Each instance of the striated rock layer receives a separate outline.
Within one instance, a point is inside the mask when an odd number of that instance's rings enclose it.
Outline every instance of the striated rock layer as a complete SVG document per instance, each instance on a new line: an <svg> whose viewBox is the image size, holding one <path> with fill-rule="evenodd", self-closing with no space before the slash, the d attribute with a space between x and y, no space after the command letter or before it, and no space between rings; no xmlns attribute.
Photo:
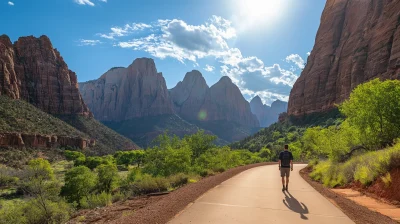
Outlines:
<svg viewBox="0 0 400 224"><path fill-rule="evenodd" d="M153 59L145 58L137 59L127 68L120 67L111 69L103 75L97 80L80 83L79 87L83 98L85 102L91 110L96 118L102 121L121 121L136 118L169 114L173 114L173 108L169 96L165 81L161 73L158 73Z"/></svg>
<svg viewBox="0 0 400 224"><path fill-rule="evenodd" d="M252 113L255 114L258 119L260 123L260 127L267 127L272 124L278 121L279 115L287 111L287 102L282 101L278 100L274 101L271 105L271 107L263 104L260 97L256 96L250 101L250 105Z"/></svg>
<svg viewBox="0 0 400 224"><path fill-rule="evenodd" d="M13 147L26 147L43 148L47 148L66 147L66 146L79 148L80 149L85 149L88 147L93 147L95 144L95 140L91 140L85 139L78 137L56 136L52 135L46 135L18 133L0 133L0 146Z"/></svg>
<svg viewBox="0 0 400 224"><path fill-rule="evenodd" d="M250 127L259 127L259 123L255 115L251 113L249 102L246 101L237 86L233 84L229 77L223 77L215 84L209 88L204 79L199 71L195 70L187 73L183 81L178 83L177 86L170 90L170 94L175 107L176 112L185 119L192 121L202 122L211 121L227 121Z"/></svg>
<svg viewBox="0 0 400 224"><path fill-rule="evenodd" d="M22 99L34 105L45 112L52 114L68 114L91 115L88 108L84 103L79 92L76 74L70 70L58 51L54 49L48 37L44 36L37 38L31 36L19 38L13 45L8 36L2 35L0 38L0 95L6 95L14 99Z"/></svg>
<svg viewBox="0 0 400 224"><path fill-rule="evenodd" d="M307 65L294 85L290 94L288 110L289 115L298 115L329 110L349 97L351 91L358 85L374 78L389 79L400 79L400 1L396 0L327 0L315 41L314 47L307 61Z"/></svg>

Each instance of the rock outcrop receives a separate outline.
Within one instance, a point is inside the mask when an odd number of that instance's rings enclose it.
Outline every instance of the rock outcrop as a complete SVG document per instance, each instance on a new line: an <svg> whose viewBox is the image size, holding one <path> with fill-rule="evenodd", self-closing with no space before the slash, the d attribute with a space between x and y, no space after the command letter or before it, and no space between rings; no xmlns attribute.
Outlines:
<svg viewBox="0 0 400 224"><path fill-rule="evenodd" d="M88 116L91 115L88 108L84 103L79 92L76 74L70 70L58 51L54 49L48 37L44 36L37 38L31 36L19 38L13 45L8 36L2 35L0 38L0 95L6 95L14 99L22 99L34 105L45 112L52 114L76 114Z"/></svg>
<svg viewBox="0 0 400 224"><path fill-rule="evenodd" d="M282 101L278 100L275 101L269 106L263 104L260 97L256 96L251 100L250 104L251 110L253 114L255 114L258 119L260 123L260 127L267 127L272 124L278 121L279 115L287 111L287 102Z"/></svg>
<svg viewBox="0 0 400 224"><path fill-rule="evenodd" d="M183 81L178 83L170 92L171 98L174 104L175 111L182 117L190 121L202 122L205 121L225 121L234 122L241 125L251 127L259 127L259 123L255 115L251 113L250 105L244 98L239 89L235 84L233 84L229 77L223 77L215 84L209 88L204 79L199 71L194 70L187 73Z"/></svg>
<svg viewBox="0 0 400 224"><path fill-rule="evenodd" d="M13 147L17 147L22 148L22 147L45 148L71 147L82 149L86 149L88 147L93 147L95 144L95 140L84 139L77 137L60 136L48 135L30 134L20 133L0 133L0 146Z"/></svg>
<svg viewBox="0 0 400 224"><path fill-rule="evenodd" d="M352 90L358 85L375 78L388 79L400 79L400 1L383 0L379 1L369 0L327 0L321 19L321 23L316 37L314 47L307 61L307 65L294 85L290 94L288 111L289 115L297 116L309 113L327 111L348 98Z"/></svg>
<svg viewBox="0 0 400 224"><path fill-rule="evenodd" d="M199 119L199 113L201 108L204 103L205 98L209 87L201 73L196 70L186 73L184 80L179 82L174 88L170 90L170 95L173 102L175 111L183 118L189 120L195 120Z"/></svg>
<svg viewBox="0 0 400 224"><path fill-rule="evenodd" d="M111 69L103 75L97 80L80 83L79 86L83 99L98 120L105 121L121 121L136 118L169 114L174 113L171 101L168 92L165 81L161 73L158 73L153 59L145 58L136 59L128 68L119 67Z"/></svg>

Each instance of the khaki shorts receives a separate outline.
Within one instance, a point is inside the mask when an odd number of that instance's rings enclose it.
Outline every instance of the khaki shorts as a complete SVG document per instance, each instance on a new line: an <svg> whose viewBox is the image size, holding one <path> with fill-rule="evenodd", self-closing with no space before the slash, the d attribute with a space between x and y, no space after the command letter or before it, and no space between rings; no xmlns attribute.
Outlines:
<svg viewBox="0 0 400 224"><path fill-rule="evenodd" d="M285 177L283 176L289 177L290 175L290 169L292 168L281 167L280 173L281 171L281 177Z"/></svg>

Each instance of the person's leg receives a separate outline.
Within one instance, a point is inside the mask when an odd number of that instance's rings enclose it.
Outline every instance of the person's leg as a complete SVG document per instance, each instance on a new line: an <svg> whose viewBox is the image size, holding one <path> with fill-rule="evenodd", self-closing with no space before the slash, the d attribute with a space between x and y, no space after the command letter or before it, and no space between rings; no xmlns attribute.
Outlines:
<svg viewBox="0 0 400 224"><path fill-rule="evenodd" d="M286 190L288 190L289 178L290 174L290 170L288 168L286 175Z"/></svg>
<svg viewBox="0 0 400 224"><path fill-rule="evenodd" d="M285 189L285 180L284 176L280 177L282 178L282 187L283 185L282 190L283 192Z"/></svg>

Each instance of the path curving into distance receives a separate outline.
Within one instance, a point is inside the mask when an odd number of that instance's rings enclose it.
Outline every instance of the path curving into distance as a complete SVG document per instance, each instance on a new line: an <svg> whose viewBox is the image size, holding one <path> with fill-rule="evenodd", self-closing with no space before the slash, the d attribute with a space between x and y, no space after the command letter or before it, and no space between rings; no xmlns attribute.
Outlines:
<svg viewBox="0 0 400 224"><path fill-rule="evenodd" d="M243 172L224 182L207 192L190 205L169 222L171 224L185 224L189 223L194 224L226 224L251 224L260 223L264 224L275 223L279 224L298 223L333 224L339 223L344 224L354 223L339 209L309 185L299 174L299 170L307 165L296 164L290 178L289 192L282 192L279 169L277 165L270 165L253 168Z"/></svg>

